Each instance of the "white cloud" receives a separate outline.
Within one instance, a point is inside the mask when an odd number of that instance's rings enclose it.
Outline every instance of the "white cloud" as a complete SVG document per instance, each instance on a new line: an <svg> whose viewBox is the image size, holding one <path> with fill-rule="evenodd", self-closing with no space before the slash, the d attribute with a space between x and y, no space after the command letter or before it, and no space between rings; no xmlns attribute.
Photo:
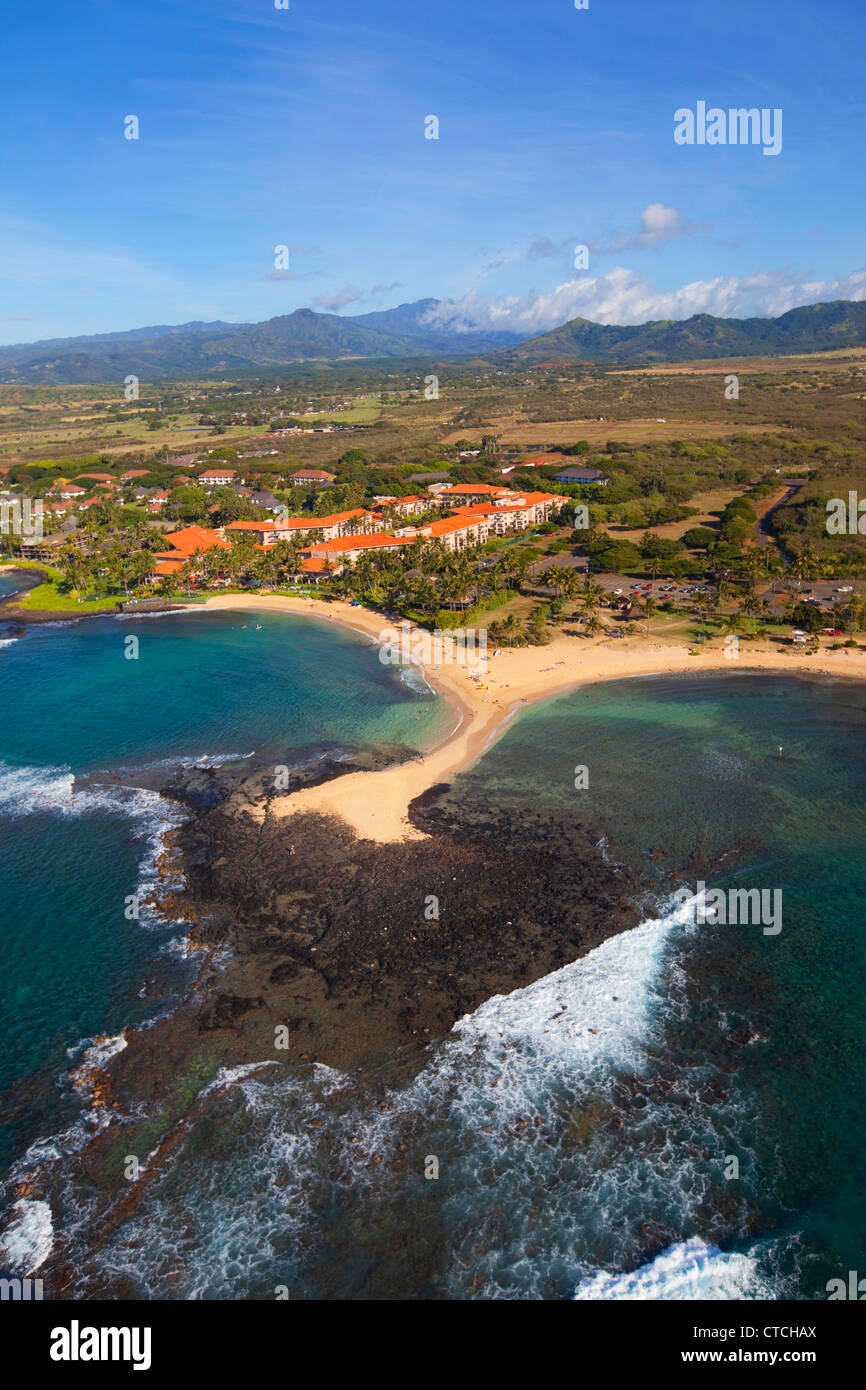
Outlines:
<svg viewBox="0 0 866 1390"><path fill-rule="evenodd" d="M362 300L366 297L363 292L355 286L348 285L333 296L318 296L312 300L312 305L330 312L337 312L348 305Z"/></svg>
<svg viewBox="0 0 866 1390"><path fill-rule="evenodd" d="M709 224L702 222L693 222L686 218L675 208L667 207L661 203L654 203L646 207L640 214L640 229L637 234L630 236L622 235L617 238L616 245L617 250L651 248L680 237L693 235L700 231L710 230Z"/></svg>
<svg viewBox="0 0 866 1390"><path fill-rule="evenodd" d="M547 331L577 317L607 324L636 324L658 319L682 320L700 312L724 317L777 316L798 305L837 299L866 300L866 269L829 281L812 280L789 270L776 270L748 276L731 276L691 282L672 290L660 290L627 268L616 267L605 275L569 280L545 293L482 299L474 289L457 301L443 301L428 313L425 320L462 331L497 329L530 335Z"/></svg>

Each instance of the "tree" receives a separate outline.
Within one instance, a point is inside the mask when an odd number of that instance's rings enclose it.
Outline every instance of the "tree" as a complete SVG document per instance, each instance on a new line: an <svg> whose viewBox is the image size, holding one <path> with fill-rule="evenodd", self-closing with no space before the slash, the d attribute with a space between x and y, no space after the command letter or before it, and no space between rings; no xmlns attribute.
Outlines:
<svg viewBox="0 0 866 1390"><path fill-rule="evenodd" d="M689 549L699 549L708 550L716 544L718 537L716 533L707 527L691 527L682 536L682 543Z"/></svg>
<svg viewBox="0 0 866 1390"><path fill-rule="evenodd" d="M725 634L736 634L741 633L746 629L746 623L744 617L738 612L723 615L722 620L722 629Z"/></svg>

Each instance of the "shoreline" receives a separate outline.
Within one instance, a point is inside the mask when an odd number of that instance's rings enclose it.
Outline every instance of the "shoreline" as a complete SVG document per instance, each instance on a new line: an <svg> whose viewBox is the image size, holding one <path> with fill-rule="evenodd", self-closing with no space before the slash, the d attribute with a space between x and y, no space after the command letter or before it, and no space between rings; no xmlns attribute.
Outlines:
<svg viewBox="0 0 866 1390"><path fill-rule="evenodd" d="M427 837L410 819L410 804L423 794L469 769L500 736L522 708L598 681L696 671L758 672L866 677L866 652L849 648L838 651L821 651L814 655L745 646L737 660L730 659L722 647L695 650L686 643L666 642L661 635L591 641L583 636L558 636L543 647L504 648L487 658L487 675L475 683L466 668L458 665L420 667L429 685L456 707L462 717L452 733L413 762L375 772L354 772L330 782L271 799L270 813L280 819L307 812L338 817L361 838L384 844ZM336 600L326 604L300 596L228 595L208 599L201 609L232 609L283 612L346 626L378 642L384 630L395 625L379 613Z"/></svg>
<svg viewBox="0 0 866 1390"><path fill-rule="evenodd" d="M637 884L599 857L593 835L564 836L552 842L515 816L488 822L464 795L423 796L473 763L506 731L522 708L594 681L714 669L864 676L866 653L822 653L826 660L757 652L730 662L721 648L691 658L688 646L643 638L596 642L559 636L546 647L505 650L491 662L486 691L477 690L465 668L425 671L425 677L457 710L457 724L429 753L395 767L344 773L329 782L270 799L256 810L244 789L209 812L194 813L177 833L183 885L165 900L191 921L201 964L187 999L151 1026L122 1028L125 1046L103 1066L79 1067L83 1106L95 1124L72 1180L89 1190L95 1172L104 1184L91 1254L139 1211L141 1202L199 1116L220 1069L273 1063L274 1028L289 1023L293 1045L288 1060L380 1074L383 1056L400 1076L412 1074L429 1046L487 999L525 986L586 954L609 937L636 925L629 904ZM206 606L291 613L340 624L376 641L389 620L369 610L280 596L224 595ZM77 1296L68 1272L74 1263L68 1233L60 1224L45 1269L60 1299ZM137 1183L115 1182L117 1154L137 1148L153 1155ZM35 1197L53 1204L60 1180L48 1165L25 1175ZM419 905L431 891L446 909L433 928L422 919ZM497 883L498 903L493 912L485 895L487 880ZM297 814L290 859L285 858L288 820ZM130 1121L129 1127L94 1122L102 1116ZM579 873L574 871L575 844L582 845ZM343 822L321 832L326 815ZM254 877L259 889L250 903L247 886ZM203 864L216 866L216 880L202 871Z"/></svg>

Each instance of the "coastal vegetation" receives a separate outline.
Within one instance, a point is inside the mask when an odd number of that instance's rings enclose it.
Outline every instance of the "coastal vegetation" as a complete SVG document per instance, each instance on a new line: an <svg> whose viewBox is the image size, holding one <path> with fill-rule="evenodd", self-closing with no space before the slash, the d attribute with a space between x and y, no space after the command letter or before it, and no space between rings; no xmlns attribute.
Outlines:
<svg viewBox="0 0 866 1390"><path fill-rule="evenodd" d="M516 360L496 369L484 362L450 364L439 398L427 401L416 365L362 361L335 365L326 380L302 362L268 378L143 384L140 400L126 402L119 388L76 385L0 387L0 461L6 501L43 505L45 582L15 601L19 614L105 611L132 600L192 601L217 590L291 592L352 601L432 627L485 625L500 646L545 641L558 627L592 637L670 629L685 641L763 634L787 641L793 627L834 640L863 632L866 536L826 534L826 499L866 488L866 426L861 395L866 359L856 350L800 358L746 359L705 366L623 368L563 363L541 371ZM372 508L385 535L446 516L432 484L471 484L559 498L555 511L529 529L454 551L421 535L401 548L364 552L353 565L330 555L311 573L303 557L323 535L312 522ZM230 538L228 547L191 554L170 573L160 573L167 536L190 525ZM264 547L232 524L279 516L296 519L303 532ZM7 526L6 562L30 563L34 547ZM567 482L559 476L571 461L596 472L602 483ZM721 388L725 371L737 367L741 395L727 402ZM207 471L226 473L225 481L203 483Z"/></svg>

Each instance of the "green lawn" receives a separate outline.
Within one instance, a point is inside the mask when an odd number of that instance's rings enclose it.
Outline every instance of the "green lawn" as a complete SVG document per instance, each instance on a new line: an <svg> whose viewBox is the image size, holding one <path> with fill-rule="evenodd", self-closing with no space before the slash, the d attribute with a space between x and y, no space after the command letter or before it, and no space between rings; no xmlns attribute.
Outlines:
<svg viewBox="0 0 866 1390"><path fill-rule="evenodd" d="M32 589L20 599L16 606L23 610L84 613L113 610L126 599L124 595L116 595L98 599L80 602L71 594L61 592L56 581L49 581Z"/></svg>
<svg viewBox="0 0 866 1390"><path fill-rule="evenodd" d="M45 582L31 589L18 600L16 606L22 610L84 613L114 610L124 599L125 595L117 595L79 603L75 596L61 591L60 586L64 581L60 571L39 562L14 560L5 562L5 567L37 570L45 575Z"/></svg>
<svg viewBox="0 0 866 1390"><path fill-rule="evenodd" d="M309 415L293 416L305 424L326 423L368 423L378 418L382 413L384 407L378 396L360 397L356 402L347 409L329 412L321 412Z"/></svg>

